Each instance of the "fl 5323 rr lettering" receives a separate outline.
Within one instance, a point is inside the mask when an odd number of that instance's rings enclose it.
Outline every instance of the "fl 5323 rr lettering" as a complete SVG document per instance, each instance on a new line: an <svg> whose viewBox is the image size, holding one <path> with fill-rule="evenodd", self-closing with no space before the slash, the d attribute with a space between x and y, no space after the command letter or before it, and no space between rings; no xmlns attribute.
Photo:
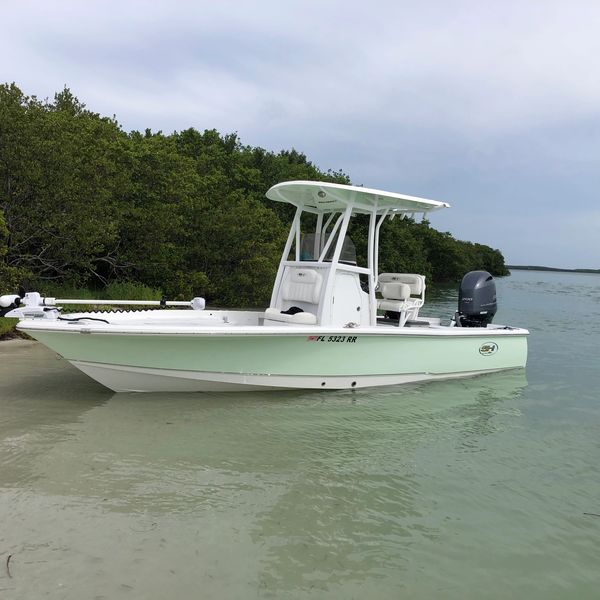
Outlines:
<svg viewBox="0 0 600 600"><path fill-rule="evenodd" d="M344 336L346 335L337 336L308 336L306 341L315 342L338 343L356 343L357 339L357 336Z"/></svg>

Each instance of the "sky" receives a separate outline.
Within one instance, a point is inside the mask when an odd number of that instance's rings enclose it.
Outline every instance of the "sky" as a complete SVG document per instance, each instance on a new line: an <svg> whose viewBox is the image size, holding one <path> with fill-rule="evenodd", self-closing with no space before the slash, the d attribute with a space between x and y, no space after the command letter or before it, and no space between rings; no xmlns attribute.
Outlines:
<svg viewBox="0 0 600 600"><path fill-rule="evenodd" d="M91 110L116 118L125 130L218 129L222 134L236 132L243 143L273 151L296 148L321 169L343 170L354 184L449 202L453 208L431 215L431 225L460 239L487 244L502 251L508 264L529 264L571 268L600 268L600 2L579 0L428 1L228 0L75 0L0 0L0 82L15 82L26 94L48 99L66 86Z"/></svg>

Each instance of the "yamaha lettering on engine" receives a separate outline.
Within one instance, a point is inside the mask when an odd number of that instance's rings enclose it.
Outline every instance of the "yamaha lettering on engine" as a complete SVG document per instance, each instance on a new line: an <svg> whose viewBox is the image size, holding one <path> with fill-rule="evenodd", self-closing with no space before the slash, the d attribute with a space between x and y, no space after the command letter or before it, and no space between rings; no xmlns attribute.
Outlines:
<svg viewBox="0 0 600 600"><path fill-rule="evenodd" d="M485 271L473 271L466 274L463 278L459 288L458 311L455 316L455 320L456 326L467 327L485 327L492 322L493 318L497 311L497 302L495 281L491 274Z"/></svg>

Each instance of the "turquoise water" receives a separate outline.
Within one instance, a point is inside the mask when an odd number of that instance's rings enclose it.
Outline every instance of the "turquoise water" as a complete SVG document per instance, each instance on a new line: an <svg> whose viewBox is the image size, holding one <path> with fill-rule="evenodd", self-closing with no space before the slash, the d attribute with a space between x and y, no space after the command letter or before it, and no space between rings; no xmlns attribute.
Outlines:
<svg viewBox="0 0 600 600"><path fill-rule="evenodd" d="M462 380L374 390L254 394L112 395L37 344L0 344L0 598L118 599L123 598L464 598L595 599L600 596L600 515L600 394L599 390L600 276L518 271L498 283L500 310L496 320L531 329L528 370ZM436 291L429 314L450 316L455 308L455 291Z"/></svg>

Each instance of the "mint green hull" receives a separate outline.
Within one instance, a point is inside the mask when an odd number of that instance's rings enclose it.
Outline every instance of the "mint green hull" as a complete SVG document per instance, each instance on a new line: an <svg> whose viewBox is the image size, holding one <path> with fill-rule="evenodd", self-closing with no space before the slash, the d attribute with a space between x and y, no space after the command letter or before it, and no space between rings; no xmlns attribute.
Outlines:
<svg viewBox="0 0 600 600"><path fill-rule="evenodd" d="M85 334L36 330L29 333L99 381L115 390L147 390L182 389L177 380L185 380L184 390L225 389L241 386L245 388L360 387L398 383L443 377L454 377L526 366L527 342L525 335L485 332L481 335L432 335L362 334L342 335L220 335L216 334L182 335ZM120 376L114 381L110 378L116 373Z"/></svg>

